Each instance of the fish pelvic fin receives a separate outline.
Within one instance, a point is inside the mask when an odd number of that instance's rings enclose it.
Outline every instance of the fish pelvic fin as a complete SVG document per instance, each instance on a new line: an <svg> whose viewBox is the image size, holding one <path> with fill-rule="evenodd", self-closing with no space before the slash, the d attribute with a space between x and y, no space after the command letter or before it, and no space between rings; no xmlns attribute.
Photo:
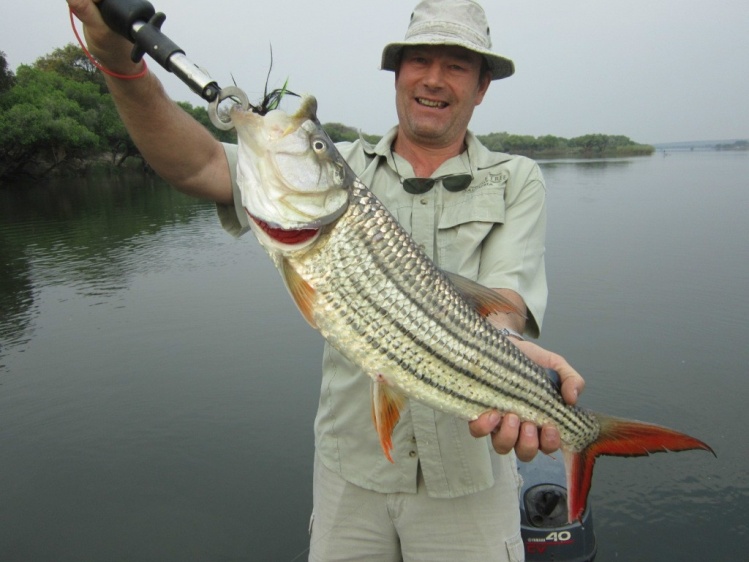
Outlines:
<svg viewBox="0 0 749 562"><path fill-rule="evenodd" d="M287 259L283 259L281 265L281 273L287 288L302 315L313 328L317 330L318 327L313 315L314 297L316 293L314 288L305 281L292 266Z"/></svg>
<svg viewBox="0 0 749 562"><path fill-rule="evenodd" d="M389 386L384 382L373 381L371 388L371 396L372 416L375 427L379 437L381 446L385 455L389 462L394 463L391 453L393 448L392 441L392 433L400 418L400 413L405 404L406 400L405 396L397 390Z"/></svg>
<svg viewBox="0 0 749 562"><path fill-rule="evenodd" d="M517 314L523 318L526 318L526 312L517 307L517 305L494 290L469 279L458 274L448 272L444 272L463 297L474 309L480 315L486 317L496 313L513 313Z"/></svg>
<svg viewBox="0 0 749 562"><path fill-rule="evenodd" d="M588 495L591 487L594 464L597 456L646 456L657 452L682 451L700 449L708 451L715 455L713 449L705 443L693 437L662 426L607 416L600 414L594 414L601 426L598 438L581 451L575 452L564 450L568 495L568 521L572 522L581 518L586 508Z"/></svg>

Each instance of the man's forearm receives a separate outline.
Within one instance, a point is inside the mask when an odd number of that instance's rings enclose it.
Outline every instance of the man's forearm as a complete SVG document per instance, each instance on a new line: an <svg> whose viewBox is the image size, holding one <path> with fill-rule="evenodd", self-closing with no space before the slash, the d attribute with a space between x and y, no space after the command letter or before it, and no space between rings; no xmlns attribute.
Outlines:
<svg viewBox="0 0 749 562"><path fill-rule="evenodd" d="M143 156L158 174L178 189L192 195L224 203L230 203L232 199L231 180L222 146L205 128L193 119L168 97L157 77L150 72L139 78L125 79L110 76L107 72L127 76L138 76L143 69L143 62L134 63L130 58L131 44L108 28L102 18L97 5L91 0L67 0L71 9L84 25L84 32L89 50L105 69L106 81L121 118L131 137Z"/></svg>
<svg viewBox="0 0 749 562"><path fill-rule="evenodd" d="M178 189L192 195L225 203L231 202L231 182L223 151L220 144L203 126L197 122L168 97L157 77L150 72L137 80L123 80L107 76L107 84L120 116L132 139L146 160L160 176Z"/></svg>

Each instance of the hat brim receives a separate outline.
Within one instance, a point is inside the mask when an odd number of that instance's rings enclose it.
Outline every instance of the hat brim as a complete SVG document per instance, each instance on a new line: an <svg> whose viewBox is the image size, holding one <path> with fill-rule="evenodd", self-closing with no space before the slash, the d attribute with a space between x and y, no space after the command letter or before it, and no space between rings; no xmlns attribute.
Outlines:
<svg viewBox="0 0 749 562"><path fill-rule="evenodd" d="M459 46L482 55L486 59L492 74L492 80L497 80L511 76L515 71L513 61L490 51L479 48L473 43L465 42L453 37L446 37L439 35L426 35L422 34L414 41L393 42L386 45L382 52L381 70L397 71L401 52L404 47L420 45L450 45Z"/></svg>

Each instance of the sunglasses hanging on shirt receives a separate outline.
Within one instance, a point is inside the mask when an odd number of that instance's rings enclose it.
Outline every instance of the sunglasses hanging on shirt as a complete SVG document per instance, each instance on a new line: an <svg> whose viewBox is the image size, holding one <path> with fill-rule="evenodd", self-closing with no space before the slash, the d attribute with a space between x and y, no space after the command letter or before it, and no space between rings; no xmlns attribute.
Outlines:
<svg viewBox="0 0 749 562"><path fill-rule="evenodd" d="M399 177L401 185L406 192L412 194L423 194L432 189L436 182L442 182L443 187L450 192L459 192L468 188L473 180L473 173L450 174L433 178L425 178L419 177L407 178L403 178L398 169L393 152L391 147L391 155L396 172ZM470 171L470 157L466 149L465 153L468 157Z"/></svg>

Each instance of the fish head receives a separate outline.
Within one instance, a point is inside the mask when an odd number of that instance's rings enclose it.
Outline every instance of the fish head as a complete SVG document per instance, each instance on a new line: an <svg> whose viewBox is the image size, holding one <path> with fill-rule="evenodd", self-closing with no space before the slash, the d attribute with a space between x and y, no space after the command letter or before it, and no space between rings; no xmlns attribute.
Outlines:
<svg viewBox="0 0 749 562"><path fill-rule="evenodd" d="M276 109L262 115L236 107L230 110L230 116L238 135L237 182L241 193L242 205L250 218L253 229L264 244L282 250L311 244L322 228L332 223L343 214L348 205L350 189L356 177L323 129L316 116L317 102L313 96L305 96L297 113L291 114Z"/></svg>

